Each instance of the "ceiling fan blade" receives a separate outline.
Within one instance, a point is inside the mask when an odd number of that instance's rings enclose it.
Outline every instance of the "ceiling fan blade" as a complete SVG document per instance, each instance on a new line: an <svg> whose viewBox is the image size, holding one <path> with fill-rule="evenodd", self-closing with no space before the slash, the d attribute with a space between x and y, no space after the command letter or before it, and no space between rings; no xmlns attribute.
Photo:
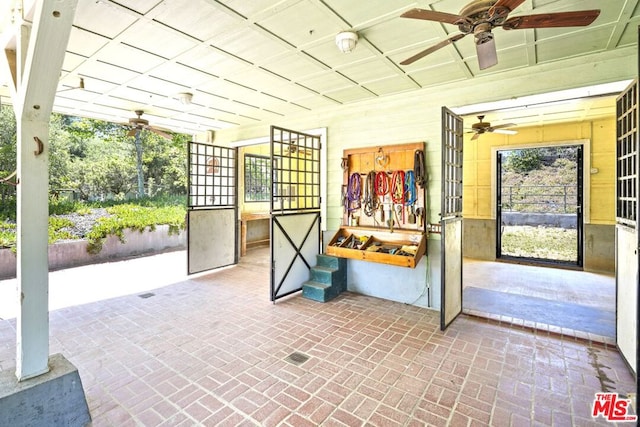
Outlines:
<svg viewBox="0 0 640 427"><path fill-rule="evenodd" d="M407 65L411 64L419 59L420 59L450 44L463 38L467 34L458 34L454 36L428 48L409 58L405 60L400 63L402 65Z"/></svg>
<svg viewBox="0 0 640 427"><path fill-rule="evenodd" d="M512 11L526 1L524 0L499 0L488 10L489 16L492 17L498 9L503 8L507 9L510 11Z"/></svg>
<svg viewBox="0 0 640 427"><path fill-rule="evenodd" d="M480 134L478 133L474 133L474 134L471 138L471 140L475 140L478 139Z"/></svg>
<svg viewBox="0 0 640 427"><path fill-rule="evenodd" d="M515 130L505 129L495 129L494 127L494 129L489 132L491 132L500 134L513 135L517 134L519 132Z"/></svg>
<svg viewBox="0 0 640 427"><path fill-rule="evenodd" d="M455 25L459 20L465 20L465 18L461 16L453 14L442 12L433 11L424 9L415 8L401 14L400 17L408 18L426 20L447 23Z"/></svg>
<svg viewBox="0 0 640 427"><path fill-rule="evenodd" d="M516 124L512 123L507 123L505 124L497 125L490 128L494 130L499 129L508 128L517 126Z"/></svg>
<svg viewBox="0 0 640 427"><path fill-rule="evenodd" d="M135 136L138 130L137 128L133 128L131 129L127 132L127 136L132 137L130 136Z"/></svg>
<svg viewBox="0 0 640 427"><path fill-rule="evenodd" d="M476 47L479 65L480 70L483 70L493 66L498 63L495 41L492 37L491 39L483 43L476 44Z"/></svg>
<svg viewBox="0 0 640 427"><path fill-rule="evenodd" d="M172 140L173 136L169 134L158 129L148 126L146 129L166 139L171 140Z"/></svg>
<svg viewBox="0 0 640 427"><path fill-rule="evenodd" d="M601 10L586 10L582 11L576 11L520 16L511 18L504 22L502 26L505 30L516 29L545 28L560 27L565 27L588 26L599 16Z"/></svg>

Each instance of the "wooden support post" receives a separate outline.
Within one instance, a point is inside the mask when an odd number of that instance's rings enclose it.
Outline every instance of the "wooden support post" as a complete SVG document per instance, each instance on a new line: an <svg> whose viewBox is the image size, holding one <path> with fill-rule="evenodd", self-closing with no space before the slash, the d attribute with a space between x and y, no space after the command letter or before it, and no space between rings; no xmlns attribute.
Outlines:
<svg viewBox="0 0 640 427"><path fill-rule="evenodd" d="M41 375L49 370L48 265L48 145L49 122L56 90L76 7L77 0L63 0L53 1L38 0L33 3L33 24L21 23L14 29L13 37L3 38L5 67L10 70L12 99L18 128L17 169L18 173L17 200L17 269L19 309L17 321L16 377L21 381Z"/></svg>

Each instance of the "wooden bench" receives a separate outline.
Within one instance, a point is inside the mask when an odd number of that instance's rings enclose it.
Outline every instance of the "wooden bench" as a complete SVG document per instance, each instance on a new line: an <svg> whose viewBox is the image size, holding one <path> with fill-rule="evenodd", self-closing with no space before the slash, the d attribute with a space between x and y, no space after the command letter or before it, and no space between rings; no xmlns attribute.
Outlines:
<svg viewBox="0 0 640 427"><path fill-rule="evenodd" d="M256 245L260 245L269 242L270 238L247 242L247 228L248 222L252 221L268 219L270 218L270 213L241 213L241 256L244 256L246 253L248 243L251 246Z"/></svg>

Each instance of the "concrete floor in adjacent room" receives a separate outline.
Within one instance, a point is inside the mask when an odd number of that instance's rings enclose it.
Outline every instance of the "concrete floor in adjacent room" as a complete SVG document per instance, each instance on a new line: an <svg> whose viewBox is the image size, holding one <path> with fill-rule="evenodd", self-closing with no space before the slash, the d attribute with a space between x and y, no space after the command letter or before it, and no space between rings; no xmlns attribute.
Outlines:
<svg viewBox="0 0 640 427"><path fill-rule="evenodd" d="M617 392L624 396L636 390L635 379L614 347L540 330L462 315L444 333L439 330L439 312L347 292L328 303L319 303L294 295L274 304L269 301L269 272L268 249L252 250L237 266L167 284L162 276L183 273L187 260L182 252L51 273L57 307L50 312L51 353L61 353L79 368L94 426L385 426L505 426L538 425L572 426L609 425L603 418L591 418L595 392ZM0 371L15 366L15 318L0 320ZM65 282L73 295L98 282L100 287L110 283L122 293L106 299L63 304Z"/></svg>
<svg viewBox="0 0 640 427"><path fill-rule="evenodd" d="M611 275L586 272L568 269L546 267L505 262L492 262L466 258L463 264L463 281L464 285L463 308L466 313L517 324L611 344L615 344L615 277Z"/></svg>

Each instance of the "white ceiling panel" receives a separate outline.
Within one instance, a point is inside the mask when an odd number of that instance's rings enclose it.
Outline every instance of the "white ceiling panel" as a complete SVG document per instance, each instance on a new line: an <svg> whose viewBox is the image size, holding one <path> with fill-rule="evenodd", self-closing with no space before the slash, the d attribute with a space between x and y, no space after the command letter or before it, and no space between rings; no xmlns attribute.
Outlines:
<svg viewBox="0 0 640 427"><path fill-rule="evenodd" d="M142 75L134 79L127 84L128 87L152 94L162 96L173 96L181 92L184 92L190 90L188 86L176 84L172 82L155 77L146 75Z"/></svg>
<svg viewBox="0 0 640 427"><path fill-rule="evenodd" d="M357 86L354 86L344 89L330 92L325 95L343 104L375 98L377 96L364 88Z"/></svg>
<svg viewBox="0 0 640 427"><path fill-rule="evenodd" d="M124 6L126 8L136 12L143 15L152 11L156 7L160 5L162 6L165 2L160 1L156 0L118 0L117 4ZM90 0L99 3L103 3L113 7L114 2L106 0Z"/></svg>
<svg viewBox="0 0 640 427"><path fill-rule="evenodd" d="M203 0L193 0L191 1L182 3L182 7L177 8L173 7L165 7L161 12L154 16L154 19L168 26L190 35L201 41L206 41L212 38L221 36L224 38L227 33L237 31L238 19L228 15L219 13L219 11L208 6L211 3Z"/></svg>
<svg viewBox="0 0 640 427"><path fill-rule="evenodd" d="M299 81L302 77L312 75L320 75L326 72L329 69L320 63L307 56L298 52L294 52L284 56L266 61L263 65L263 67L274 73L282 76L294 82Z"/></svg>
<svg viewBox="0 0 640 427"><path fill-rule="evenodd" d="M345 66L340 68L339 72L352 80L366 84L369 82L378 80L387 79L398 75L397 69L388 63L381 63L378 61L368 61L366 62L360 62Z"/></svg>
<svg viewBox="0 0 640 427"><path fill-rule="evenodd" d="M594 23L586 27L513 30L493 29L497 47L498 65L479 71L473 35L469 35L408 65L399 65L403 60L460 32L458 26L429 20L401 18L402 13L414 7L457 14L470 0L269 0L79 0L65 59L59 88L77 86L80 77L84 77L85 91L76 90L59 93L53 110L124 121L137 109L143 109L168 128L201 130L204 126L226 127L258 123L271 124L286 115L430 87L454 82L467 90L473 90L476 76L491 75L497 83L512 71L544 63L546 67L557 67L561 76L563 59L580 57L595 64L612 50L637 45L637 27L640 23L639 0L526 0L510 13L510 17L600 8L601 13ZM342 30L357 30L360 40L352 54L342 54L335 45L335 35ZM177 104L176 93L186 90L194 94L192 106ZM0 84L0 101L8 103L7 75ZM589 106L581 117L602 114L597 107ZM11 13L7 2L0 2L0 17ZM0 31L10 33L15 30L0 18ZM488 7L496 0L475 3ZM539 121L544 113L532 115ZM553 113L554 121L564 115Z"/></svg>
<svg viewBox="0 0 640 427"><path fill-rule="evenodd" d="M166 61L160 56L152 54L140 49L121 43L111 43L99 52L95 57L99 61L115 65L122 68L142 73L148 72L150 70L161 65Z"/></svg>
<svg viewBox="0 0 640 427"><path fill-rule="evenodd" d="M86 57L90 57L98 52L98 51L109 43L109 39L107 37L92 33L77 27L72 27L70 34L67 50L74 54Z"/></svg>
<svg viewBox="0 0 640 427"><path fill-rule="evenodd" d="M82 64L86 61L86 58L80 55L73 53L67 53L64 58L62 68L63 73L67 72L71 72L71 71L76 69Z"/></svg>
<svg viewBox="0 0 640 427"><path fill-rule="evenodd" d="M101 1L78 1L74 23L78 27L96 34L101 34L108 38L112 39L134 23L138 19L136 15L123 8L117 7ZM102 19L95 19L97 15Z"/></svg>
<svg viewBox="0 0 640 427"><path fill-rule="evenodd" d="M365 87L378 95L385 95L415 89L417 84L410 79L403 76L392 76L392 77L366 83Z"/></svg>
<svg viewBox="0 0 640 427"><path fill-rule="evenodd" d="M157 22L153 21L140 21L125 30L121 37L127 44L167 59L171 59L188 50L194 48L197 44L196 40Z"/></svg>
<svg viewBox="0 0 640 427"><path fill-rule="evenodd" d="M201 45L179 56L176 60L177 62L216 76L233 75L246 69L248 64L239 59L218 50L211 46L207 46Z"/></svg>
<svg viewBox="0 0 640 427"><path fill-rule="evenodd" d="M576 43L575 39L569 36L540 40L537 45L538 59L539 62L546 62L559 60L565 57L576 56L591 53L597 51L606 49L606 45L602 37L606 37L610 32L603 28L596 31L592 31L588 33L584 33L585 37L582 37L580 43Z"/></svg>
<svg viewBox="0 0 640 427"><path fill-rule="evenodd" d="M195 88L206 82L212 78L211 74L174 62L164 62L150 72L150 76L160 78L169 81L176 81L186 87Z"/></svg>
<svg viewBox="0 0 640 427"><path fill-rule="evenodd" d="M428 87L450 82L462 80L467 78L462 66L458 65L454 67L443 65L445 66L433 67L419 70L411 73L411 77L419 83L423 87Z"/></svg>
<svg viewBox="0 0 640 427"><path fill-rule="evenodd" d="M429 46L447 38L450 34L457 33L457 27L448 25L446 29L442 28L442 24L410 19L405 19L397 17L393 20L386 21L363 31L363 35L372 43L384 52L413 47L427 48Z"/></svg>
<svg viewBox="0 0 640 427"><path fill-rule="evenodd" d="M350 29L345 25L340 25L339 21L331 18L333 14L327 9L322 7L322 3L308 0L294 2L288 7L283 8L273 15L257 22L258 24L294 46L299 48L306 45L313 43L322 38L332 37L340 31Z"/></svg>
<svg viewBox="0 0 640 427"><path fill-rule="evenodd" d="M86 61L78 70L78 75L86 76L85 83L88 87L93 87L93 79L99 80L116 84L126 84L126 83L139 75L139 73L117 66L105 62L97 61Z"/></svg>
<svg viewBox="0 0 640 427"><path fill-rule="evenodd" d="M285 54L287 50L283 42L263 31L258 30L254 28L239 28L230 33L223 44L216 44L216 47L253 64L263 62L265 58L270 58L279 55Z"/></svg>

